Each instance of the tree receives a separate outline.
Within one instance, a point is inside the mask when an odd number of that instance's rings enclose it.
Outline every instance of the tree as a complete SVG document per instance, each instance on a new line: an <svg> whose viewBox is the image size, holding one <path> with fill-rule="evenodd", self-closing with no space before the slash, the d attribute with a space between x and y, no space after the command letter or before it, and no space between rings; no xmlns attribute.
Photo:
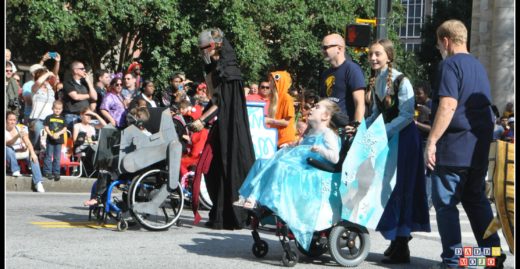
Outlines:
<svg viewBox="0 0 520 269"><path fill-rule="evenodd" d="M246 81L257 82L267 76L268 72L278 69L286 69L292 74L295 85L317 90L319 86L320 74L328 67L324 61L320 48L321 39L327 34L335 32L343 34L346 25L355 21L355 17L373 18L375 9L373 0L338 0L324 1L302 0L207 0L201 1L179 0L150 0L137 2L130 0L70 0L66 4L56 0L9 0L7 4L7 45L15 49L12 53L27 62L35 62L45 51L52 50L60 51L64 59L83 61L96 70L104 63L111 71L120 71L131 62L131 53L138 48L142 51L140 57L143 62L143 77L154 79L158 88L166 86L169 77L174 71L183 70L191 80L202 81L202 65L197 44L198 32L209 27L219 27L234 46ZM403 10L399 8L398 0L394 0L393 11L388 23L401 24ZM365 70L369 70L367 63L360 61ZM410 66L411 60L399 66ZM398 41L396 47L402 50ZM389 31L393 32L394 27L389 27Z"/></svg>
<svg viewBox="0 0 520 269"><path fill-rule="evenodd" d="M424 64L426 71L426 80L430 82L433 81L438 65L442 58L436 47L437 42L436 37L436 30L441 23L450 19L456 19L462 21L468 30L468 48L469 46L469 34L471 30L472 1L440 0L434 2L432 16L428 16L428 17L421 33L422 43L420 53L418 54L420 62Z"/></svg>

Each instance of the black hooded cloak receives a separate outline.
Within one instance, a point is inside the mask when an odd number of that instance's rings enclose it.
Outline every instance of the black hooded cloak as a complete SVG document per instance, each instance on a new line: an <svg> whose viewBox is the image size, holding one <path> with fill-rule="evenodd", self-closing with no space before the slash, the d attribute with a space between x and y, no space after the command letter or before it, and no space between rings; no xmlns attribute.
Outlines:
<svg viewBox="0 0 520 269"><path fill-rule="evenodd" d="M228 41L224 38L219 60L206 66L206 71L211 77L213 88L211 100L205 110L209 109L213 104L218 105L217 119L210 130L206 144L196 170L193 192L194 199L193 204L196 223L201 219L197 212L200 179L201 173L205 173L206 186L213 204L212 208L209 213L209 221L208 226L217 229L241 229L247 217L246 211L231 204L238 199L238 191L255 159L254 150L250 132L241 72L238 65L235 52Z"/></svg>

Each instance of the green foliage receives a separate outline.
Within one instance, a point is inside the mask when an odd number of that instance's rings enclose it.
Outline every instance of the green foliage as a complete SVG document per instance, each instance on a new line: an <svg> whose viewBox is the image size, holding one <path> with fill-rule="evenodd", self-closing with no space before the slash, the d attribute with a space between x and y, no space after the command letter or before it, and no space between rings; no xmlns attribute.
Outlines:
<svg viewBox="0 0 520 269"><path fill-rule="evenodd" d="M139 1L125 0L76 0L64 5L64 1L51 0L9 0L7 4L7 46L13 50L13 56L26 62L36 62L45 51L54 50L60 52L64 61L81 60L97 70L103 62L111 71L119 71L131 62L130 52L137 48L142 49L143 77L154 79L158 88L164 88L168 83L168 78L173 72L183 70L191 80L201 81L203 66L197 45L198 32L209 27L220 27L235 48L246 82L257 82L267 77L268 72L286 68L292 75L296 85L317 91L321 74L329 65L323 61L320 44L325 35L336 32L344 35L346 25L354 22L356 18L374 18L375 3L371 0L336 0L324 1L302 0L203 0L199 1L183 0L143 0ZM398 0L394 0L388 22L389 36L394 40L398 40L393 30L403 22L403 11ZM411 75L418 66L413 58L404 52L396 42L398 61L401 70ZM366 56L356 55L350 50L350 54L369 72ZM131 48L133 36L135 41Z"/></svg>
<svg viewBox="0 0 520 269"><path fill-rule="evenodd" d="M421 45L421 51L418 55L419 59L425 66L426 80L431 82L434 78L437 67L442 58L436 47L437 42L436 37L436 30L441 23L450 19L457 19L463 22L468 30L468 40L471 29L472 1L440 0L434 2L432 16L428 17L424 25L421 35L423 42Z"/></svg>

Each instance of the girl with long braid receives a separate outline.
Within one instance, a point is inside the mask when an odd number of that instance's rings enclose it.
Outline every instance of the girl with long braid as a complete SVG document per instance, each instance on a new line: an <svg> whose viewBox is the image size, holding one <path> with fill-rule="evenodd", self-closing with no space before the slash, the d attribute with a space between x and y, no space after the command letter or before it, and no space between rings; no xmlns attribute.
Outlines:
<svg viewBox="0 0 520 269"><path fill-rule="evenodd" d="M372 68L375 72L369 83L369 88L371 92L372 114L366 119L367 127L382 113L384 119L388 140L397 139L398 143L389 144L391 153L397 151L397 158L396 162L397 168L395 185L376 230L381 232L386 239L392 240L390 246L384 253L387 258L381 262L394 264L410 262L410 254L408 242L411 238L410 233L416 231L423 231L430 232L429 214L427 204L424 169L424 163L422 159L422 148L418 130L413 120L414 114L414 91L409 80L393 67L394 57L393 43L389 40L381 39L373 43L369 49L369 60Z"/></svg>

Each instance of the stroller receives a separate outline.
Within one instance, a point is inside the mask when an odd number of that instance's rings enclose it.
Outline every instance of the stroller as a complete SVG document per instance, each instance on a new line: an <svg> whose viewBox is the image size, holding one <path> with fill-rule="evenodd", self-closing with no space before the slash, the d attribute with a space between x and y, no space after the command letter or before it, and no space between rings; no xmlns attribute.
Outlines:
<svg viewBox="0 0 520 269"><path fill-rule="evenodd" d="M152 135L147 135L135 125L130 125L123 130L119 130L109 124L100 130L99 143L94 159L99 170L98 177L107 177L107 182L112 181L96 205L90 207L89 221L93 215L100 223L106 223L108 216L118 221L117 228L121 232L128 228L128 222L124 215L128 211L132 218L148 230L154 231L167 229L176 223L180 225L178 221L184 205L184 199L182 190L179 184L180 159L182 154L182 148L176 133L174 124L169 111L162 108L150 108L150 120L142 124ZM115 187L122 192L122 197L111 197ZM96 197L96 183L92 187L91 198Z"/></svg>
<svg viewBox="0 0 520 269"><path fill-rule="evenodd" d="M278 237L283 248L282 261L283 265L290 267L296 265L299 259L299 254L291 246L289 242L294 239L296 246L301 253L312 258L317 258L328 251L334 260L340 264L349 267L356 266L363 262L369 253L370 245L370 239L368 231L365 227L345 220L341 220L330 227L324 230L314 232L312 238L308 251L296 240L294 235L283 220L265 207L261 207L251 211L250 225L252 229L252 236L254 240L252 251L256 257L261 258L265 256L268 252L268 244L260 238L258 230L261 224L275 224L275 233ZM310 158L306 159L308 163L318 169L332 173L342 173L342 164L345 159L353 138L349 139L344 130L340 128L339 132L342 144L340 152L340 158L337 164L332 165ZM336 114L332 119L336 124L336 126L346 126L349 118L341 114Z"/></svg>

